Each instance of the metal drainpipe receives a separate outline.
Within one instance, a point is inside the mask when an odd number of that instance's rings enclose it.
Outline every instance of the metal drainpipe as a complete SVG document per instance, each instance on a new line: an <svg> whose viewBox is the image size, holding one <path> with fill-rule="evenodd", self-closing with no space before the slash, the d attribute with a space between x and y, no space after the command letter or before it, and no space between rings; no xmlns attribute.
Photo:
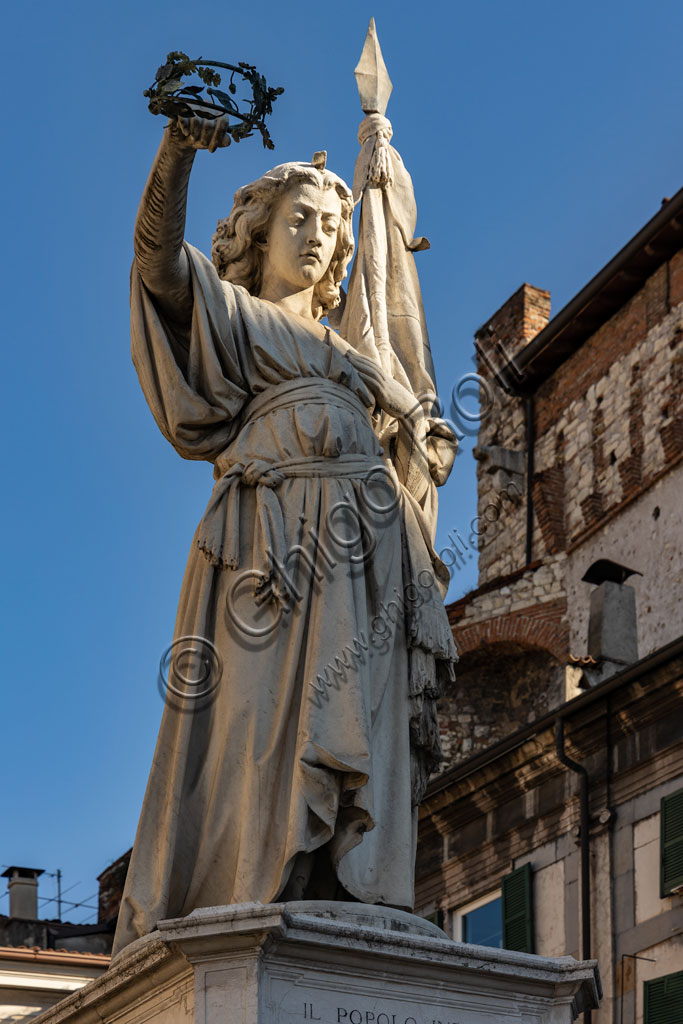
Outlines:
<svg viewBox="0 0 683 1024"><path fill-rule="evenodd" d="M533 396L527 396L525 404L526 418L527 471L526 494L526 549L525 556L527 565L532 561L534 516L533 509L533 486L534 464L535 432L535 412Z"/></svg>
<svg viewBox="0 0 683 1024"><path fill-rule="evenodd" d="M591 909L590 890L590 831L589 808L589 779L587 770L568 756L564 748L564 720L559 716L555 721L555 739L556 751L559 761L572 771L579 775L580 825L581 900L582 924L582 959L587 960L591 959L591 928L590 913ZM587 1009L584 1013L584 1024L591 1024L591 1011Z"/></svg>

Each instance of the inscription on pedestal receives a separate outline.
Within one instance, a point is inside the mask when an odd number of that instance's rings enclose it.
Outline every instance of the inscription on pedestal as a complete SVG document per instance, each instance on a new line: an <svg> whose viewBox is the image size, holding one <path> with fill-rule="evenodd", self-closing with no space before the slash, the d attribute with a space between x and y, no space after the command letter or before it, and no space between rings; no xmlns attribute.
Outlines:
<svg viewBox="0 0 683 1024"><path fill-rule="evenodd" d="M336 1010L335 1024L464 1024L463 1021L446 1018L405 1016L401 1013L372 1010L358 1007L338 1006ZM313 1002L304 1002L303 1007L303 1019L327 1024L327 1020L317 1013Z"/></svg>
<svg viewBox="0 0 683 1024"><path fill-rule="evenodd" d="M281 965L269 968L266 1003L268 1024L390 1024L523 1024L541 1024L542 1019L529 1006L524 1013L519 1001L507 998L492 985L485 995L466 983L459 991L438 986L434 987L415 977L412 982L380 974L375 979L364 975L363 967L358 963L355 973L347 967L348 975L342 980L336 972L316 971L302 973L295 969L290 972Z"/></svg>

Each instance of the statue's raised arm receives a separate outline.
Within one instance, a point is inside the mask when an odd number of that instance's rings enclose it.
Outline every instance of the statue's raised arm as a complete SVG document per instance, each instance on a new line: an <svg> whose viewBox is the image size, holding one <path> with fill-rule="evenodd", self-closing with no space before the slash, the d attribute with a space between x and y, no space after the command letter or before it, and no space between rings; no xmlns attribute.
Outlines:
<svg viewBox="0 0 683 1024"><path fill-rule="evenodd" d="M227 117L211 120L198 116L176 118L166 127L139 206L134 233L134 250L138 270L145 285L157 299L169 317L176 322L187 322L191 314L190 270L182 246L185 227L188 186L196 150L206 149L211 152L231 144L230 123Z"/></svg>

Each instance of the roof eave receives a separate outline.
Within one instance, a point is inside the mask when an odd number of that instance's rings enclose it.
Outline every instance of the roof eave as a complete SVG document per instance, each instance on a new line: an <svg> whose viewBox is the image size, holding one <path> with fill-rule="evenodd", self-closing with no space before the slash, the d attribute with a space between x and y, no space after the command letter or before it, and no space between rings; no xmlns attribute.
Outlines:
<svg viewBox="0 0 683 1024"><path fill-rule="evenodd" d="M515 389L521 394L531 394L596 331L614 315L644 284L657 269L683 247L683 187L646 223L643 227L533 339L514 357L514 371L510 364L503 369L508 379L518 382Z"/></svg>

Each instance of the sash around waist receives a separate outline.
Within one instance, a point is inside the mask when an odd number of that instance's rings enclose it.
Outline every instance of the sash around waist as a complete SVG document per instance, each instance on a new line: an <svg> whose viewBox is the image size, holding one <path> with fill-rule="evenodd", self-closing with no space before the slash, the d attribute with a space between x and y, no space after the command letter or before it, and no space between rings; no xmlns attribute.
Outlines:
<svg viewBox="0 0 683 1024"><path fill-rule="evenodd" d="M251 487L263 486L275 489L286 477L311 478L331 477L352 478L361 478L378 471L387 472L384 460L378 455L349 453L332 456L306 456L271 462L259 459L241 460L228 464L218 483L230 481L238 478L242 484Z"/></svg>
<svg viewBox="0 0 683 1024"><path fill-rule="evenodd" d="M298 405L302 402L312 405L332 405L338 408L347 408L355 413L359 413L369 422L370 412L357 395L347 387L326 378L308 377L279 383L268 388L254 397L244 411L244 425L274 411Z"/></svg>
<svg viewBox="0 0 683 1024"><path fill-rule="evenodd" d="M219 482L228 475L239 475L246 486L262 485L275 488L285 476L305 477L340 476L352 476L366 472L378 463L383 464L380 454L352 453L341 455L303 455L280 461L256 458L248 459L232 453L233 444L215 460L214 476ZM246 407L243 413L242 428L273 412L302 405L331 407L348 410L361 417L374 439L369 410L352 391L342 385L324 378L312 377L283 382L272 386L257 395Z"/></svg>
<svg viewBox="0 0 683 1024"><path fill-rule="evenodd" d="M243 486L256 488L256 526L263 551L279 549L284 541L283 512L276 490L286 478L342 478L362 480L379 473L388 474L388 468L380 454L350 453L326 456L314 455L269 461L265 459L232 457L229 449L215 461L217 481L196 536L198 546L212 563L228 568L237 568L239 564L239 494ZM369 411L355 394L341 384L322 378L305 378L275 385L258 395L246 408L242 426L274 411L306 403L348 409L362 416L371 430Z"/></svg>

